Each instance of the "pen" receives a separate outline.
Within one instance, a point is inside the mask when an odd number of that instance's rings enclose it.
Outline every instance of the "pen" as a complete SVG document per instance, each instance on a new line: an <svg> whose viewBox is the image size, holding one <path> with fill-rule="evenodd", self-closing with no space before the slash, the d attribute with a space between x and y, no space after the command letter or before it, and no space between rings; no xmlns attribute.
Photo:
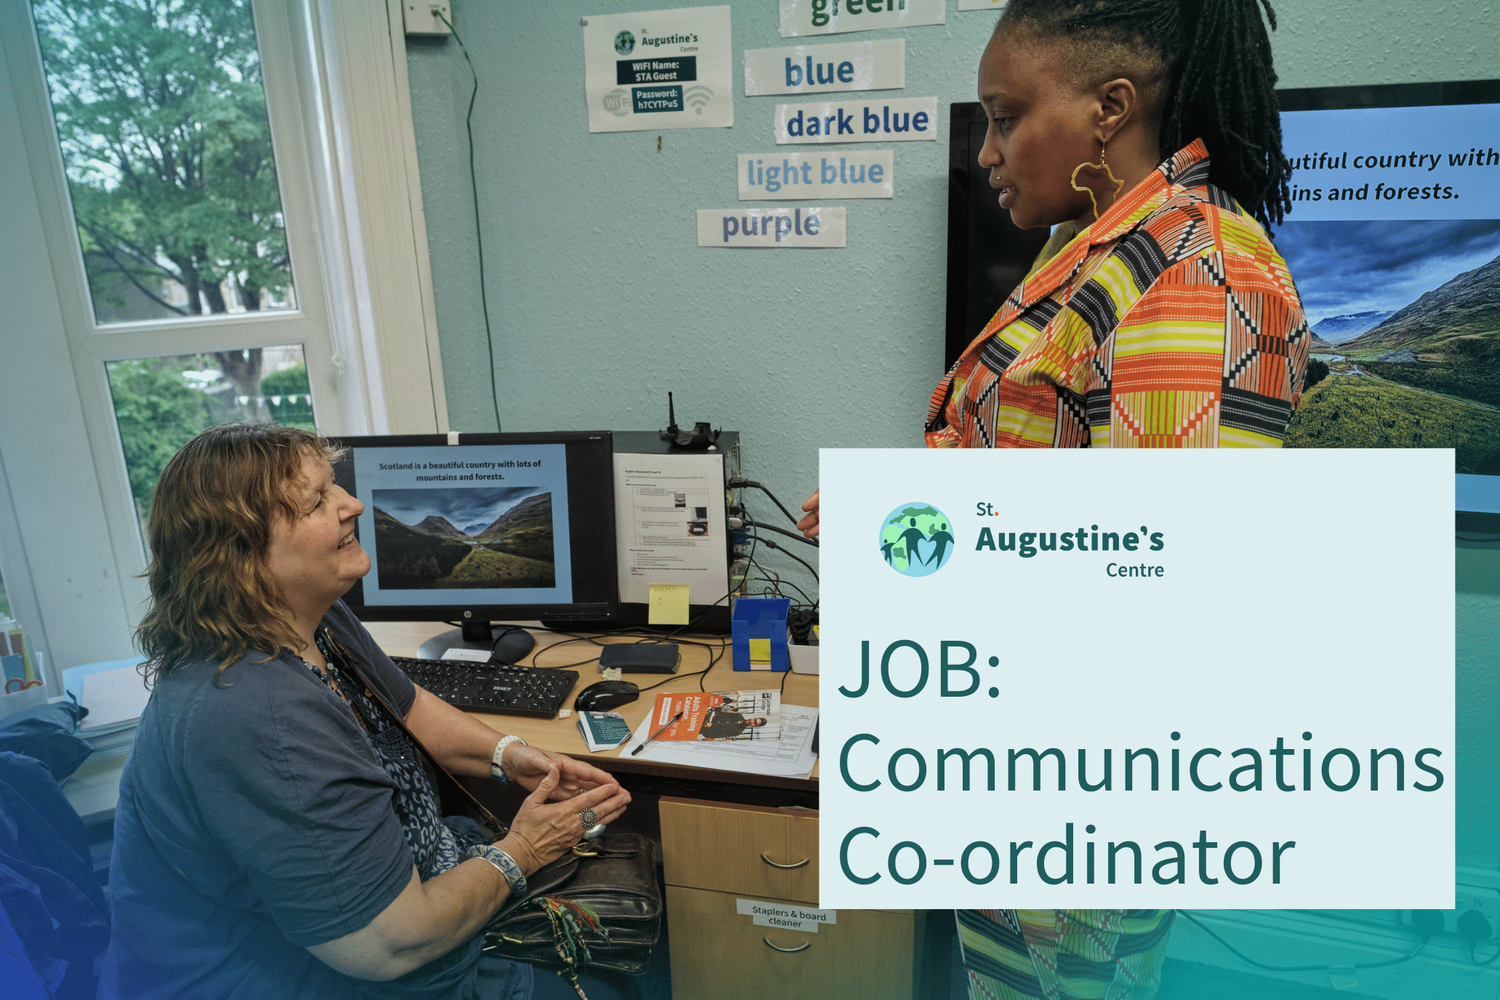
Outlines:
<svg viewBox="0 0 1500 1000"><path fill-rule="evenodd" d="M684 711L679 711L672 719L631 751L632 756L639 754L647 745L658 737L683 717Z"/></svg>

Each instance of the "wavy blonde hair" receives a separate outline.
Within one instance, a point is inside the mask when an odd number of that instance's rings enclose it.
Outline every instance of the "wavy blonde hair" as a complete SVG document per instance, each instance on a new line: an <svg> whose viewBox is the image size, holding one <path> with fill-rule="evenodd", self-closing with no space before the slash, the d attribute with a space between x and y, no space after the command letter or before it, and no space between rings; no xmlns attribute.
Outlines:
<svg viewBox="0 0 1500 1000"><path fill-rule="evenodd" d="M333 462L343 453L321 436L301 429L268 423L237 423L214 426L192 439L169 461L158 481L147 528L152 556L146 573L153 602L136 631L137 643L147 659L142 669L149 684L192 663L208 660L219 662L216 678L231 664L256 651L271 657L285 647L297 649L304 644L293 628L291 610L265 563L273 526L278 518L293 520L299 515L296 492L305 485L301 464L308 450Z"/></svg>

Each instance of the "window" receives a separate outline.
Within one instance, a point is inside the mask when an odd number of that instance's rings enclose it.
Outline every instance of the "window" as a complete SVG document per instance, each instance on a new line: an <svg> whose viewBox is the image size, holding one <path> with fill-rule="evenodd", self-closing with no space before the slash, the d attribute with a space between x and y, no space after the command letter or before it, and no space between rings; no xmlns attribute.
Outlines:
<svg viewBox="0 0 1500 1000"><path fill-rule="evenodd" d="M33 0L32 11L96 324L295 308L295 297L254 18L247 0L186 0L172 5L128 0Z"/></svg>
<svg viewBox="0 0 1500 1000"><path fill-rule="evenodd" d="M217 424L240 421L269 421L314 430L318 428L303 349L298 344L207 354L119 360L105 363L115 420L137 519L143 543L156 480L174 453L199 432Z"/></svg>
<svg viewBox="0 0 1500 1000"><path fill-rule="evenodd" d="M148 507L156 470L197 426L239 416L311 423L328 433L428 432L446 429L438 354L408 107L399 5L310 4L284 0L0 0L0 175L15 179L0 190L0 298L8 310L0 374L0 459L7 468L29 581L6 581L33 594L58 666L129 655L129 634L146 598L140 515ZM404 373L392 389L383 386L385 367Z"/></svg>

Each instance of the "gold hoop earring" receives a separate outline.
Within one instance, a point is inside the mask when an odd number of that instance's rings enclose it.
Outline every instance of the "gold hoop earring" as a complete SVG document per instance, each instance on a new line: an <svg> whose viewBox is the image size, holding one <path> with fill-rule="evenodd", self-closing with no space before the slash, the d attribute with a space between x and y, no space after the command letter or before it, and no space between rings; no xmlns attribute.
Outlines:
<svg viewBox="0 0 1500 1000"><path fill-rule="evenodd" d="M1091 188L1077 184L1077 178L1080 171L1086 168L1104 171L1109 181L1114 184L1114 191L1111 200L1111 206L1117 198L1124 184L1123 180L1114 175L1106 160L1106 141L1101 139L1100 162L1096 164L1085 161L1081 163L1073 170L1070 180L1070 185L1074 190L1087 193L1091 200L1096 221L1101 214L1095 194Z"/></svg>

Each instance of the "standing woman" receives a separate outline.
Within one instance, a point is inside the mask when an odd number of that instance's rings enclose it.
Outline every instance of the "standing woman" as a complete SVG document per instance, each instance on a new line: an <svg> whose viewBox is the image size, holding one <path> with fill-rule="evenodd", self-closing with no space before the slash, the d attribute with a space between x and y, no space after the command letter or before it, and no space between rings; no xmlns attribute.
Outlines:
<svg viewBox="0 0 1500 1000"><path fill-rule="evenodd" d="M977 90L990 123L979 159L1017 227L1056 227L1030 272L937 386L925 429L929 447L1279 447L1301 391L1311 337L1290 274L1266 233L1290 206L1265 14L1275 28L1275 13L1265 0L1010 0L980 61ZM1155 995L1173 912L1154 910L995 910L958 911L959 931L972 997L1145 1000ZM810 536L818 534L818 497L815 492L799 525Z"/></svg>
<svg viewBox="0 0 1500 1000"><path fill-rule="evenodd" d="M937 387L929 409L926 438L931 447L1279 447L1302 388L1310 336L1290 274L1265 232L1290 208L1270 47L1260 11L1275 16L1266 0L1011 0L980 62L979 96L990 122L979 160L1019 228L1057 227L1033 268Z"/></svg>

